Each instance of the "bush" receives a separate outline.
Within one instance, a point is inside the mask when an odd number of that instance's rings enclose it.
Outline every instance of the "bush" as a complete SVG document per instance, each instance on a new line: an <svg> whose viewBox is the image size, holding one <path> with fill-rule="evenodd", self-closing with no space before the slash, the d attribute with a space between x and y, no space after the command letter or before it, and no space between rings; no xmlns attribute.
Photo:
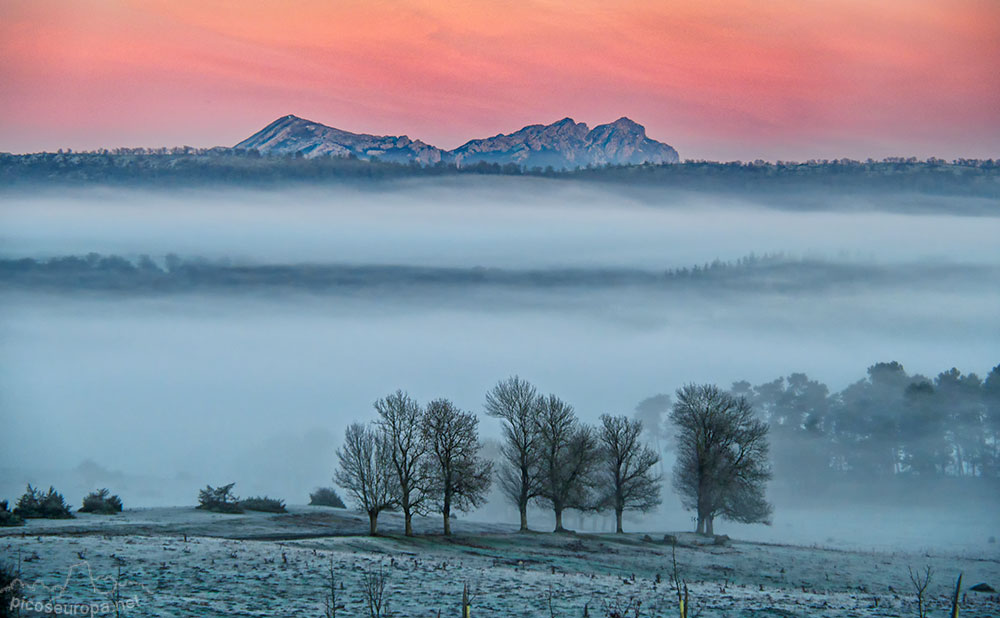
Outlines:
<svg viewBox="0 0 1000 618"><path fill-rule="evenodd" d="M198 504L198 509L206 510L223 513L243 513L239 500L232 492L235 483L231 483L226 485L215 488L209 485L204 489L199 492Z"/></svg>
<svg viewBox="0 0 1000 618"><path fill-rule="evenodd" d="M23 520L19 515L12 512L9 509L8 501L4 500L0 502L0 526L16 526L25 524Z"/></svg>
<svg viewBox="0 0 1000 618"><path fill-rule="evenodd" d="M320 488L310 494L310 505L329 506L337 508L346 508L345 504L333 488Z"/></svg>
<svg viewBox="0 0 1000 618"><path fill-rule="evenodd" d="M83 501L83 505L78 512L101 514L114 514L123 511L123 505L121 499L116 495L111 495L108 489L102 488L86 496Z"/></svg>
<svg viewBox="0 0 1000 618"><path fill-rule="evenodd" d="M240 501L240 505L244 510L277 513L286 513L286 507L283 501L279 499L275 499L264 496L262 497L258 496L244 499Z"/></svg>
<svg viewBox="0 0 1000 618"><path fill-rule="evenodd" d="M28 484L26 491L19 499L13 513L25 519L35 518L64 519L74 517L65 501L64 497L50 486L46 494Z"/></svg>
<svg viewBox="0 0 1000 618"><path fill-rule="evenodd" d="M14 615L11 605L14 598L24 596L18 573L7 563L0 563L0 616Z"/></svg>

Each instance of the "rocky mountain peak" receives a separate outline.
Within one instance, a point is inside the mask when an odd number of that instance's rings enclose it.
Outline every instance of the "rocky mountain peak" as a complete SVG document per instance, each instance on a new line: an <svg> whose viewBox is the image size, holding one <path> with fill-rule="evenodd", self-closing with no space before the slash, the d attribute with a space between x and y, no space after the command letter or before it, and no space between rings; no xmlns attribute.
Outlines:
<svg viewBox="0 0 1000 618"><path fill-rule="evenodd" d="M525 167L552 167L558 169L569 169L591 165L641 163L669 163L679 161L676 151L668 145L648 138L643 126L626 117L590 129L586 124L567 117L547 125L529 125L512 133L472 140L451 151L445 151L405 136L379 136L353 133L321 124L293 115L286 115L272 122L256 134L237 144L237 148L254 149L265 154L283 155L300 153L306 157L329 156L354 156L364 159L378 158L392 161L430 163L449 160L463 166L483 161L503 164L512 163Z"/></svg>

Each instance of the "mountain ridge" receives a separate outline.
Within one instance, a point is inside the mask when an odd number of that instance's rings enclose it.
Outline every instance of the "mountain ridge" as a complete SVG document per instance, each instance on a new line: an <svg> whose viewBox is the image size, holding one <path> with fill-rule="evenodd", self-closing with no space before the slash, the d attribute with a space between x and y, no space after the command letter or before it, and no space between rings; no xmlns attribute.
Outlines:
<svg viewBox="0 0 1000 618"><path fill-rule="evenodd" d="M350 132L292 115L285 115L234 146L239 149L255 150L266 155L300 154L308 158L324 156L347 157L427 164L448 162L463 166L481 162L517 165L523 167L552 167L556 169L571 169L604 164L679 163L678 153L671 145L648 138L643 126L626 117L591 128L568 117L547 125L539 124L528 125L514 132L471 140L452 150L445 150L407 136L384 136Z"/></svg>

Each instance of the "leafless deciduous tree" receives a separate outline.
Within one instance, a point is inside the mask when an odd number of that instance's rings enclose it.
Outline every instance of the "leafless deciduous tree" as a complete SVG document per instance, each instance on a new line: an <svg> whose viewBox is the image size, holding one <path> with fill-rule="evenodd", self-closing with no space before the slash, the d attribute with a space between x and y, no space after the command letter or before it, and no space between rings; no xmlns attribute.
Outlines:
<svg viewBox="0 0 1000 618"><path fill-rule="evenodd" d="M660 492L661 479L655 468L660 458L657 452L642 442L643 422L623 416L611 416L606 414L601 416L601 425L598 430L601 466L600 477L602 499L601 506L614 509L616 517L616 532L623 533L622 519L624 510L650 511L661 503Z"/></svg>
<svg viewBox="0 0 1000 618"><path fill-rule="evenodd" d="M389 575L381 564L377 570L370 566L362 575L362 592L368 613L369 618L383 618L391 615L388 605L389 596L387 586Z"/></svg>
<svg viewBox="0 0 1000 618"><path fill-rule="evenodd" d="M397 391L373 404L380 417L378 424L386 439L389 449L389 456L398 486L398 503L404 515L404 534L412 537L412 515L420 512L426 497L423 460L426 452L426 444L421 438L421 425L423 410L415 401L402 391Z"/></svg>
<svg viewBox="0 0 1000 618"><path fill-rule="evenodd" d="M577 420L572 406L553 395L542 398L536 423L539 443L538 454L540 480L538 497L553 508L555 519L555 531L563 531L562 514L565 509L587 509L596 506L594 491L598 461L598 442L594 431Z"/></svg>
<svg viewBox="0 0 1000 618"><path fill-rule="evenodd" d="M933 572L931 566L928 565L923 572L918 571L914 572L912 568L908 567L909 577L917 597L918 607L918 618L925 618L926 614L924 604L925 592L931 580Z"/></svg>
<svg viewBox="0 0 1000 618"><path fill-rule="evenodd" d="M492 463L479 457L478 419L474 414L460 410L448 399L437 399L429 403L423 417L421 431L428 453L426 465L427 469L428 491L433 493L433 498L443 516L443 530L445 535L451 535L450 520L452 508L463 511L479 506L485 501L492 477Z"/></svg>
<svg viewBox="0 0 1000 618"><path fill-rule="evenodd" d="M361 510L369 515L371 536L377 534L377 520L380 513L385 510L390 510L397 505L397 492L391 470L391 463L388 446L381 433L360 423L354 423L346 428L344 445L337 452L339 464L334 481L348 491Z"/></svg>
<svg viewBox="0 0 1000 618"><path fill-rule="evenodd" d="M338 610L342 610L346 608L338 598L338 583L342 586L342 582L338 582L333 561L331 557L328 573L325 579L326 586L326 594L324 598L324 618L336 618Z"/></svg>
<svg viewBox="0 0 1000 618"><path fill-rule="evenodd" d="M501 447L502 464L497 476L502 490L508 499L519 508L520 515L520 531L528 531L527 508L530 500L538 494L538 469L536 459L538 444L536 421L539 412L537 391L534 386L516 375L498 383L486 396L485 408L488 414L503 420L503 440Z"/></svg>
<svg viewBox="0 0 1000 618"><path fill-rule="evenodd" d="M677 454L673 482L685 508L697 511L697 533L713 534L713 523L716 516L745 523L768 522L773 509L764 496L765 485L771 476L768 460L768 426L755 417L752 407L745 398L732 396L713 385L687 385L677 391L677 399L670 417L677 428Z"/></svg>

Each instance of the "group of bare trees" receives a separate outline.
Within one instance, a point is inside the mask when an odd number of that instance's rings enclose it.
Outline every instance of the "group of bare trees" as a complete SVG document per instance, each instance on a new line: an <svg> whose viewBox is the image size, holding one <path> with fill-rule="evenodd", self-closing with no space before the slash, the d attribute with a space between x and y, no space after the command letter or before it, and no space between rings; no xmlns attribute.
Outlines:
<svg viewBox="0 0 1000 618"><path fill-rule="evenodd" d="M485 407L488 414L503 421L503 437L499 475L500 486L506 498L519 509L521 531L527 530L527 508L533 500L553 509L556 531L563 530L563 512L568 509L587 511L614 509L618 532L622 532L622 514L628 510L648 511L660 504L660 479L655 470L660 455L640 441L642 426L640 421L623 416L603 415L598 429L579 422L572 406L554 395L540 395L535 387L515 375L500 382L487 393Z"/></svg>
<svg viewBox="0 0 1000 618"><path fill-rule="evenodd" d="M369 515L370 534L376 535L378 515L383 511L399 509L403 512L406 536L413 536L412 515L436 511L443 515L443 532L450 535L450 520L453 510L467 510L484 503L492 478L492 463L479 457L478 419L474 414L460 410L448 399L437 399L423 407L401 390L375 402L378 420L368 426L356 422L347 428L344 443L337 453L339 464L335 479L349 493L360 508Z"/></svg>
<svg viewBox="0 0 1000 618"><path fill-rule="evenodd" d="M660 453L646 444L641 419L604 414L596 427L580 422L572 406L555 395L543 395L527 381L515 376L499 381L486 395L485 412L501 421L502 435L497 466L481 457L477 415L461 410L447 399L436 399L424 407L400 390L374 403L379 419L367 426L357 423L348 426L335 479L370 517L370 534L377 534L377 516L384 510L402 510L406 536L413 535L412 515L436 511L443 516L444 533L449 535L452 511L467 511L484 503L494 475L504 497L520 511L520 530L528 530L527 508L534 503L552 509L556 531L562 531L565 510L587 512L614 511L617 532L623 532L623 514L628 511L649 512L661 503ZM689 385L679 390L670 416L678 446L673 483L685 508L697 512L697 532L711 534L716 516L740 522L767 522L772 511L763 494L769 477L767 425L756 418L748 401L709 385Z"/></svg>

